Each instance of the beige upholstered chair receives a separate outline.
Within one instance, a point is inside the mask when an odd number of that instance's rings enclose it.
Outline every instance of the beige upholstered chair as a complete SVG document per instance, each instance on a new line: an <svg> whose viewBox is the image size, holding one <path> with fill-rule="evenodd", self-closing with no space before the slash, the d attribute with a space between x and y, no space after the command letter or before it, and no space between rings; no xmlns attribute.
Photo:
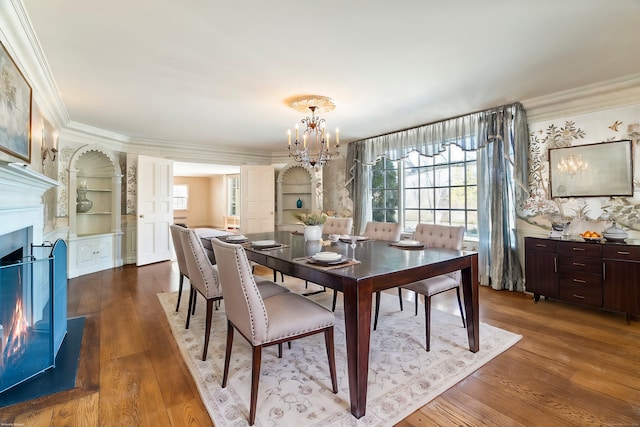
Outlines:
<svg viewBox="0 0 640 427"><path fill-rule="evenodd" d="M399 297L402 301L401 289L407 289L416 292L415 303L415 313L417 316L418 308L418 294L424 295L425 301L426 345L426 350L430 351L430 315L431 297L439 293L455 289L457 293L458 303L462 319L463 327L467 327L466 326L460 293L461 283L461 275L460 271L453 272L430 278L408 284L399 288ZM462 249L464 234L464 227L460 226L456 227L430 224L418 224L414 234L414 239L420 241L429 247L433 247L458 250ZM377 301L375 316L377 322L379 306Z"/></svg>
<svg viewBox="0 0 640 427"><path fill-rule="evenodd" d="M228 326L227 340L222 387L226 387L235 328L252 345L252 370L249 424L253 425L255 421L257 396L263 347L287 342L313 334L324 333L333 393L337 393L337 385L335 365L333 329L335 320L332 312L303 296L293 293L283 293L267 298L262 297L251 273L251 267L242 246L214 240L213 244L224 294Z"/></svg>
<svg viewBox="0 0 640 427"><path fill-rule="evenodd" d="M171 234L175 252L180 274L179 280L179 284L178 297L176 308L176 313L179 309L181 299L183 287L184 278L189 278L188 271L181 239L180 234L180 229L186 228L178 225L170 224L170 230Z"/></svg>
<svg viewBox="0 0 640 427"><path fill-rule="evenodd" d="M400 223L382 222L376 222L372 221L367 223L364 230L363 235L369 238L379 240L392 241L396 242L400 240L402 229Z"/></svg>
<svg viewBox="0 0 640 427"><path fill-rule="evenodd" d="M191 284L191 290L189 300L189 310L187 315L186 328L189 329L190 318L194 311L197 296L198 292L206 299L205 340L202 360L206 360L211 327L211 320L214 303L222 299L223 295L217 265L212 265L203 246L201 239L193 229L179 228L181 240L184 249L185 259L189 272L189 277ZM254 278L256 283L263 298L267 298L280 293L287 293L289 290L266 279L260 278Z"/></svg>
<svg viewBox="0 0 640 427"><path fill-rule="evenodd" d="M371 239L395 242L400 240L402 229L400 223L380 222L367 222L363 235ZM332 310L335 311L337 300L337 291L334 290L332 306ZM376 293L376 299L378 306L380 297L379 293ZM377 323L377 317L374 326L374 330Z"/></svg>
<svg viewBox="0 0 640 427"><path fill-rule="evenodd" d="M325 222L323 226L323 234L337 234L341 235L346 234L351 234L352 230L353 218L348 218L328 217Z"/></svg>

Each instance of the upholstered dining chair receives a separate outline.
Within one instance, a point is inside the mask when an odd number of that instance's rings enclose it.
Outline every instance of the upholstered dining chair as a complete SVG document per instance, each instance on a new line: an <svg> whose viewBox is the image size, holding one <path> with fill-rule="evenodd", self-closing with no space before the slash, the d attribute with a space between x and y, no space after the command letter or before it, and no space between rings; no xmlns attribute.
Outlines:
<svg viewBox="0 0 640 427"><path fill-rule="evenodd" d="M214 303L220 301L223 297L217 265L211 264L201 240L195 230L180 227L179 231L186 261L189 272L189 279L191 283L191 290L189 298L189 306L185 328L189 329L190 318L194 311L197 296L198 292L206 299L205 336L203 355L203 360L206 360L211 328L211 322ZM262 278L253 278L256 283L263 298L267 298L280 293L288 293L289 289Z"/></svg>
<svg viewBox="0 0 640 427"><path fill-rule="evenodd" d="M457 294L457 298L462 320L463 327L467 327L466 326L460 292L461 286L461 274L460 271L453 272L415 282L399 287L399 298L402 302L402 289L410 290L416 293L415 298L415 316L418 312L418 299L419 294L423 295L425 300L426 349L428 352L430 349L430 327L431 297L440 293L455 289ZM447 249L462 250L464 234L464 227L460 226L448 226L432 224L418 224L414 233L414 239L423 243L427 246ZM379 304L376 304L375 318L377 322Z"/></svg>
<svg viewBox="0 0 640 427"><path fill-rule="evenodd" d="M363 236L371 239L395 242L399 241L401 236L402 230L400 223L380 222L371 221L366 224ZM334 290L332 306L332 310L335 311L337 300L337 291ZM376 301L379 303L380 294L376 292ZM374 330L377 323L375 321L374 326Z"/></svg>
<svg viewBox="0 0 640 427"><path fill-rule="evenodd" d="M179 311L182 293L183 288L184 278L189 278L188 270L185 258L182 242L180 235L180 229L185 229L185 227L179 225L171 224L170 229L171 234L179 270L180 275L179 279L179 283L178 298L176 308L176 312Z"/></svg>
<svg viewBox="0 0 640 427"><path fill-rule="evenodd" d="M325 221L323 228L323 234L340 234L338 235L351 234L352 230L353 219L349 217L348 218L332 217L328 217Z"/></svg>
<svg viewBox="0 0 640 427"><path fill-rule="evenodd" d="M262 298L251 272L251 267L244 250L242 246L215 240L213 244L225 300L225 305L228 323L227 339L222 387L226 388L235 329L252 345L252 360L251 391L249 415L249 424L253 425L255 421L257 397L263 347L287 342L313 334L324 333L333 393L337 393L337 386L334 347L334 325L335 319L333 313L313 301L295 293L283 293L267 298Z"/></svg>

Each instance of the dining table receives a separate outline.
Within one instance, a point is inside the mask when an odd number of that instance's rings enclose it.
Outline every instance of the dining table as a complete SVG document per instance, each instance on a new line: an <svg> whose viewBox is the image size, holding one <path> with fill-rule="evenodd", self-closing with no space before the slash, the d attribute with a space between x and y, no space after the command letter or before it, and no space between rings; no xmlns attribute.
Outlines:
<svg viewBox="0 0 640 427"><path fill-rule="evenodd" d="M476 353L479 349L478 274L478 256L476 252L463 250L453 250L431 247L417 247L395 245L391 242L372 239L359 239L352 249L351 242L341 239L335 242L305 241L303 235L289 231L246 234L248 242L244 243L246 254L249 259L286 275L299 278L343 293L343 301L350 407L353 417L361 418L366 412L372 305L372 297L377 292L414 282L423 279L460 270L463 291L469 350ZM343 263L314 263L316 253L329 251L342 254Z"/></svg>

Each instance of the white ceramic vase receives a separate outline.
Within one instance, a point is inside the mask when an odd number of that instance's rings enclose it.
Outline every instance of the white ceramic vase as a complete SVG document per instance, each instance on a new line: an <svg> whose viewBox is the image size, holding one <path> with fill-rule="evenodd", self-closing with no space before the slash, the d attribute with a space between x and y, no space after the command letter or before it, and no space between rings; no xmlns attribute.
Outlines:
<svg viewBox="0 0 640 427"><path fill-rule="evenodd" d="M305 241L317 241L321 240L322 234L322 227L318 225L307 225L304 229L304 235Z"/></svg>

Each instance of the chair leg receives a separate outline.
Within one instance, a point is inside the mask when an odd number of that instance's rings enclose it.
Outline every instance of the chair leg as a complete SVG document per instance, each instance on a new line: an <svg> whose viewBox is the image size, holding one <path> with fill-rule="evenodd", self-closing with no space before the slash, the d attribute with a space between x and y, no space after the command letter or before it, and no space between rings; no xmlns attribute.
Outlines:
<svg viewBox="0 0 640 427"><path fill-rule="evenodd" d="M202 360L205 361L206 359L208 348L210 336L212 319L212 315L214 302L213 298L206 301L206 316L205 337L204 346Z"/></svg>
<svg viewBox="0 0 640 427"><path fill-rule="evenodd" d="M250 406L249 425L254 425L255 422L257 397L261 364L261 358L262 346L257 346L252 348L252 368L251 391Z"/></svg>
<svg viewBox="0 0 640 427"><path fill-rule="evenodd" d="M225 356L224 368L223 373L222 388L225 388L227 383L229 368L230 358L233 341L234 329L232 324L229 320L227 323L228 328L227 333L227 338Z"/></svg>
<svg viewBox="0 0 640 427"><path fill-rule="evenodd" d="M192 311L192 306L194 303L194 296L195 290L192 286L190 289L189 301L186 324L185 329L189 329L190 319L190 318Z"/></svg>
<svg viewBox="0 0 640 427"><path fill-rule="evenodd" d="M400 287L398 287L398 292L399 302L400 310L403 311L403 303L402 292L402 288Z"/></svg>
<svg viewBox="0 0 640 427"><path fill-rule="evenodd" d="M278 346L278 358L282 358L283 350L283 348L282 343L279 343Z"/></svg>
<svg viewBox="0 0 640 427"><path fill-rule="evenodd" d="M465 316L461 301L460 288L461 287L457 287L456 290L458 302L459 307L461 315L463 326L463 328L466 328Z"/></svg>
<svg viewBox="0 0 640 427"><path fill-rule="evenodd" d="M414 314L416 317L418 314L418 302L420 293L414 292L415 296L414 307L415 305ZM426 297L425 295L425 299L426 301Z"/></svg>
<svg viewBox="0 0 640 427"><path fill-rule="evenodd" d="M197 298L197 293L194 288L194 296L192 310L192 314L195 314Z"/></svg>
<svg viewBox="0 0 640 427"><path fill-rule="evenodd" d="M335 312L337 301L337 293L338 291L334 289L333 292L332 310L334 312Z"/></svg>
<svg viewBox="0 0 640 427"><path fill-rule="evenodd" d="M329 364L330 373L332 385L332 390L334 394L338 392L336 372L335 356L334 349L334 340L333 327L331 327L326 329L324 333L325 339L326 348Z"/></svg>
<svg viewBox="0 0 640 427"><path fill-rule="evenodd" d="M374 324L373 329L376 330L377 328L378 319L380 303L380 292L376 292L375 297L375 305L374 320Z"/></svg>
<svg viewBox="0 0 640 427"><path fill-rule="evenodd" d="M430 297L425 295L425 318L426 340L426 351L430 351L430 311L431 301Z"/></svg>
<svg viewBox="0 0 640 427"><path fill-rule="evenodd" d="M176 310L178 313L181 300L182 291L183 289L184 276L181 272L180 274L179 285L178 298L176 308L175 312Z"/></svg>

